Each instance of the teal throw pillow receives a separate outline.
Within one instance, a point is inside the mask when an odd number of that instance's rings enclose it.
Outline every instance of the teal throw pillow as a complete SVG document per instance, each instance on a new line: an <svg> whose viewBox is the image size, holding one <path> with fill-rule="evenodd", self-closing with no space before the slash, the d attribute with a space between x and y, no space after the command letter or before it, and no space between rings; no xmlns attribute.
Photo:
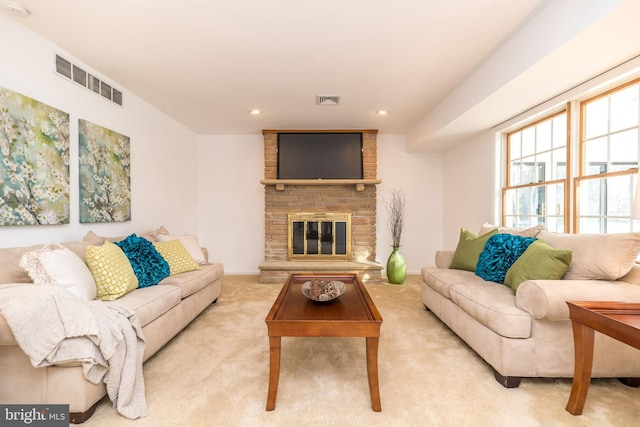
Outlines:
<svg viewBox="0 0 640 427"><path fill-rule="evenodd" d="M461 229L460 237L450 268L471 271L475 271L479 256L482 252L486 243L490 237L498 233L497 228L487 233L477 237L474 233L464 229Z"/></svg>
<svg viewBox="0 0 640 427"><path fill-rule="evenodd" d="M113 242L124 252L128 259L138 280L139 287L146 287L155 285L170 275L170 269L169 265L155 247L152 242L135 234L127 236L124 240L117 242Z"/></svg>
<svg viewBox="0 0 640 427"><path fill-rule="evenodd" d="M522 255L511 267L507 272L504 283L512 288L514 293L522 282L529 280L545 279L550 280L558 280L562 278L568 269L572 259L572 251L553 248L540 238L537 241L532 243Z"/></svg>
<svg viewBox="0 0 640 427"><path fill-rule="evenodd" d="M481 253L474 273L485 280L503 284L508 270L536 239L529 237L523 237L518 235L506 234L496 234L489 238L482 253Z"/></svg>

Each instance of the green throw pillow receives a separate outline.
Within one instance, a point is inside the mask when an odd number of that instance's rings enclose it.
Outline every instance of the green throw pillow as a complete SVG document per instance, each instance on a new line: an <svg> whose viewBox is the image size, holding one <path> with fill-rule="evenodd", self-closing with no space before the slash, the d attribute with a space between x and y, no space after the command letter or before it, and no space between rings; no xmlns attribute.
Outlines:
<svg viewBox="0 0 640 427"><path fill-rule="evenodd" d="M498 233L497 228L487 233L477 237L474 233L464 229L461 229L460 237L450 268L471 271L475 271L478 260L485 247L486 243L490 237Z"/></svg>
<svg viewBox="0 0 640 427"><path fill-rule="evenodd" d="M515 262L507 272L504 283L512 288L514 293L522 282L529 280L545 279L554 280L561 279L568 269L572 259L572 251L567 250L555 249L542 240L539 239L530 245L527 249Z"/></svg>

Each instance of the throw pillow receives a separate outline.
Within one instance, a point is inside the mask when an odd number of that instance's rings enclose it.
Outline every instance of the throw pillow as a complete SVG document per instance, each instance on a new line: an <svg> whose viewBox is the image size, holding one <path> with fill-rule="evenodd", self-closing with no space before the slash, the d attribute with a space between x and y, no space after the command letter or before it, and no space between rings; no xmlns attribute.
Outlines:
<svg viewBox="0 0 640 427"><path fill-rule="evenodd" d="M561 279L567 271L572 260L572 252L568 250L555 249L550 246L542 239L538 239L537 241L533 242L507 272L504 283L512 288L513 292L515 293L519 285L525 281L542 279L555 280Z"/></svg>
<svg viewBox="0 0 640 427"><path fill-rule="evenodd" d="M461 231L459 241L452 261L450 267L452 269L458 269L462 270L475 271L476 266L480 255L484 249L484 246L491 236L497 234L497 230L493 230L481 236L477 236L471 232L463 228Z"/></svg>
<svg viewBox="0 0 640 427"><path fill-rule="evenodd" d="M96 298L96 283L85 262L71 250L58 243L50 243L37 250L24 253L20 260L20 266L25 270L36 285L56 285L64 288L84 300L92 300Z"/></svg>
<svg viewBox="0 0 640 427"><path fill-rule="evenodd" d="M572 261L565 276L566 279L611 280L616 280L627 274L635 263L640 251L640 232L630 233L596 234L569 234L555 233L548 231L543 231L538 235L553 248L568 250L572 251Z"/></svg>
<svg viewBox="0 0 640 427"><path fill-rule="evenodd" d="M204 254L197 238L197 236L193 235L187 235L177 236L166 234L157 234L155 237L158 242L164 242L178 239L180 241L191 256L200 266L206 263L206 260Z"/></svg>
<svg viewBox="0 0 640 427"><path fill-rule="evenodd" d="M498 283L504 283L506 273L509 269L516 261L536 239L531 237L523 237L518 235L504 234L496 234L489 238L482 253L480 254L477 265L475 270L475 274L487 281L492 281Z"/></svg>
<svg viewBox="0 0 640 427"><path fill-rule="evenodd" d="M170 266L170 275L180 274L181 273L201 269L195 260L194 260L180 241L176 239L165 242L154 242L153 244Z"/></svg>
<svg viewBox="0 0 640 427"><path fill-rule="evenodd" d="M86 253L86 262L96 282L97 294L97 299L104 300L115 300L138 287L138 280L128 259L124 253L118 246L111 242L106 241L100 246L88 246Z"/></svg>
<svg viewBox="0 0 640 427"><path fill-rule="evenodd" d="M492 230L497 229L499 233L504 234L508 234L519 235L525 237L537 237L540 231L544 230L544 225L537 225L533 227L522 229L507 227L498 226L487 223L484 223L481 228L478 234L480 236Z"/></svg>
<svg viewBox="0 0 640 427"><path fill-rule="evenodd" d="M119 242L114 242L124 253L128 259L138 280L138 287L146 287L155 285L170 274L170 269L169 265L155 247L151 241L133 234Z"/></svg>

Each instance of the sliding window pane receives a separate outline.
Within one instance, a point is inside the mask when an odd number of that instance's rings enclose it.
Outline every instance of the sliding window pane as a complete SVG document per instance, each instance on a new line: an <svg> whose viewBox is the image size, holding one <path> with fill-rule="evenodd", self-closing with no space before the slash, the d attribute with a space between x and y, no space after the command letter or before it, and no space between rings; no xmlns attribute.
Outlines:
<svg viewBox="0 0 640 427"><path fill-rule="evenodd" d="M638 126L638 110L639 102L638 95L639 85L634 85L611 95L611 107L610 132L616 132L625 129Z"/></svg>
<svg viewBox="0 0 640 427"><path fill-rule="evenodd" d="M606 97L587 104L585 111L586 118L585 131L585 135L586 139L589 139L607 134L608 132L608 121L609 117L608 112L608 99Z"/></svg>
<svg viewBox="0 0 640 427"><path fill-rule="evenodd" d="M592 174L603 173L607 170L601 170L599 166L596 170L591 166L596 165L607 164L609 157L607 152L608 148L608 139L604 137L585 142L585 157L587 168L587 174Z"/></svg>
<svg viewBox="0 0 640 427"><path fill-rule="evenodd" d="M563 147L558 149L553 150L552 155L554 168L553 166L553 173L552 180L565 179L567 175L566 168L566 148Z"/></svg>
<svg viewBox="0 0 640 427"><path fill-rule="evenodd" d="M521 133L517 132L509 136L509 147L510 159L517 159L521 157Z"/></svg>
<svg viewBox="0 0 640 427"><path fill-rule="evenodd" d="M551 149L552 132L552 121L544 121L536 126L536 152L541 153L539 152L547 151Z"/></svg>
<svg viewBox="0 0 640 427"><path fill-rule="evenodd" d="M567 132L566 123L567 119L566 114L562 114L553 118L552 123L553 121L553 148L566 147L567 139Z"/></svg>
<svg viewBox="0 0 640 427"><path fill-rule="evenodd" d="M631 130L611 135L610 140L611 164L611 171L631 169L637 167L638 151L638 130L636 129Z"/></svg>

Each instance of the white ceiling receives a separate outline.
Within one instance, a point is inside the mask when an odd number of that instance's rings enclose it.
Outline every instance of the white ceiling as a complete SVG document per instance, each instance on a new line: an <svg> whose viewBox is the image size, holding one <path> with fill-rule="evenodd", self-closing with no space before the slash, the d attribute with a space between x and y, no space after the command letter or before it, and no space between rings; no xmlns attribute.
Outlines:
<svg viewBox="0 0 640 427"><path fill-rule="evenodd" d="M131 92L163 111L199 134L243 134L260 133L262 129L304 129L372 128L384 133L408 134L446 99L518 30L551 1L547 0L324 0L175 0L20 0L32 14L25 18L5 9L1 10L42 35L85 64L106 80L123 89ZM316 106L315 95L340 95L342 99L340 106ZM375 114L377 109L388 109L390 113L383 117ZM262 110L261 116L251 116L248 111L255 108ZM478 124L489 128L497 123Z"/></svg>

